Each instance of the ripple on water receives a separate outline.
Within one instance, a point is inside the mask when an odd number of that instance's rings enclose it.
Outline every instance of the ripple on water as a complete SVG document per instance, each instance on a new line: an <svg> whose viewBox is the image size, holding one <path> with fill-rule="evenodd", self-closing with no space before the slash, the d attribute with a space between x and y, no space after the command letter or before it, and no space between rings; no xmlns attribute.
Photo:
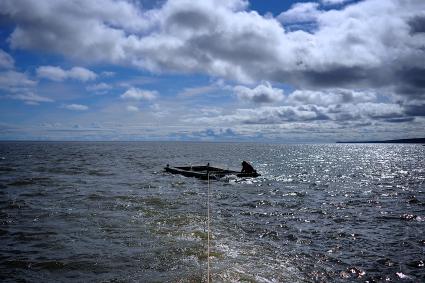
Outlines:
<svg viewBox="0 0 425 283"><path fill-rule="evenodd" d="M94 176L101 176L99 177L107 176L111 176L115 175L114 173L105 171L103 170L90 170L86 173L89 175Z"/></svg>
<svg viewBox="0 0 425 283"><path fill-rule="evenodd" d="M14 167L4 166L0 166L0 172L14 172L18 170Z"/></svg>
<svg viewBox="0 0 425 283"><path fill-rule="evenodd" d="M39 185L46 186L51 185L53 180L51 178L47 177L32 177L28 178L24 177L25 178L18 178L7 184L9 186L17 187L35 185Z"/></svg>
<svg viewBox="0 0 425 283"><path fill-rule="evenodd" d="M162 173L164 164L188 164L197 160L201 162L222 163L250 159L262 174L261 178L245 180L232 177L211 184L211 241L213 280L220 282L354 282L392 280L420 282L425 278L424 258L421 253L425 240L421 239L424 213L423 185L425 181L423 152L409 146L363 145L278 145L171 143L36 143L22 146L18 144L0 145L0 156L7 156L7 162L0 165L2 175L0 195L0 236L9 250L0 252L0 272L15 281L142 281L147 278L160 282L206 282L206 182ZM39 176L52 180L36 180Z"/></svg>

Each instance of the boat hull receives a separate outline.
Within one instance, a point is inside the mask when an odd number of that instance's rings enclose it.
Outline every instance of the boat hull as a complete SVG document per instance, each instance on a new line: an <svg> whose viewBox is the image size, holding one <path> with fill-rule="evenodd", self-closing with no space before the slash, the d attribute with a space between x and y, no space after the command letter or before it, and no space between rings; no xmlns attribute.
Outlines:
<svg viewBox="0 0 425 283"><path fill-rule="evenodd" d="M246 173L230 170L223 169L215 167L209 166L184 166L174 167L168 166L164 168L166 172L173 174L179 174L188 177L193 177L205 180L209 179L219 179L226 176L230 175L234 175L241 178L246 177L257 177L261 175L256 172L250 173Z"/></svg>

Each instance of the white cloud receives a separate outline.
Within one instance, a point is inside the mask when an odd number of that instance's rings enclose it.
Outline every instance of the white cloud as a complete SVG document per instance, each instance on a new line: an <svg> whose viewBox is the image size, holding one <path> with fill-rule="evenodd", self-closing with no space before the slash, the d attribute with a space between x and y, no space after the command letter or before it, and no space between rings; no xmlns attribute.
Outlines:
<svg viewBox="0 0 425 283"><path fill-rule="evenodd" d="M62 108L74 111L85 111L89 109L88 106L79 104L66 104L68 105L63 105L63 107Z"/></svg>
<svg viewBox="0 0 425 283"><path fill-rule="evenodd" d="M60 67L54 66L42 66L37 68L36 72L38 77L47 79L60 82L68 79L73 79L83 81L83 82L96 79L97 75L93 72L85 68L81 67L74 67L68 70L65 70Z"/></svg>
<svg viewBox="0 0 425 283"><path fill-rule="evenodd" d="M325 115L325 108L321 107L309 106L265 106L252 109L236 109L233 114L222 115L213 117L205 117L197 119L194 119L190 122L196 123L207 124L205 125L212 124L221 125L230 123L243 124L278 124L290 122L296 122L298 121L309 122L317 120L326 120L330 118Z"/></svg>
<svg viewBox="0 0 425 283"><path fill-rule="evenodd" d="M295 106L291 105L279 106L265 106L252 109L236 109L233 113L184 120L189 123L208 125L224 125L228 124L251 125L285 124L290 123L311 123L317 121L326 124L326 123L355 122L370 123L370 121L393 122L397 119L402 118L406 118L403 107L399 104L371 102L365 102L361 103L333 104L328 106L302 105Z"/></svg>
<svg viewBox="0 0 425 283"><path fill-rule="evenodd" d="M157 91L145 90L133 87L129 89L119 97L123 98L121 99L136 100L151 100L155 99L158 95L158 93Z"/></svg>
<svg viewBox="0 0 425 283"><path fill-rule="evenodd" d="M340 5L351 1L353 0L321 0L321 3L324 5Z"/></svg>
<svg viewBox="0 0 425 283"><path fill-rule="evenodd" d="M244 101L248 101L256 103L269 103L281 101L284 97L284 93L282 89L274 88L272 86L269 82L264 82L252 89L244 86L235 86L234 91L239 99Z"/></svg>
<svg viewBox="0 0 425 283"><path fill-rule="evenodd" d="M9 39L12 48L37 49L54 52L89 62L95 61L136 66L154 72L202 73L227 79L253 83L263 80L292 84L297 88L371 88L391 85L399 95L407 96L423 96L424 86L420 78L425 75L423 64L425 36L420 24L424 17L425 1L379 0L366 0L328 10L321 10L317 3L302 3L285 12L277 19L270 16L264 17L253 11L247 10L248 2L240 0L212 1L167 0L162 6L152 10L144 10L135 2L105 0L85 1L46 0L42 3L26 0L16 1L6 0L0 2L0 13L17 25ZM288 21L311 21L316 27L308 32L285 27ZM56 80L64 76L59 71Z"/></svg>
<svg viewBox="0 0 425 283"><path fill-rule="evenodd" d="M372 118L388 118L403 117L403 109L400 105L396 104L384 103L375 103L365 102L367 103L362 103L355 105L348 104L346 105L342 105L335 107L339 110L333 109L331 110L339 113L343 112L350 113L354 115L361 115Z"/></svg>
<svg viewBox="0 0 425 283"><path fill-rule="evenodd" d="M103 82L101 83L87 86L86 89L90 91L106 91L112 89L112 86L106 83Z"/></svg>
<svg viewBox="0 0 425 283"><path fill-rule="evenodd" d="M297 3L293 4L291 8L286 11L281 13L277 18L284 23L292 23L309 22L316 21L318 16L322 12L317 8L319 8L319 4L315 2L304 2L302 3Z"/></svg>
<svg viewBox="0 0 425 283"><path fill-rule="evenodd" d="M11 70L9 71L0 72L0 91L3 91L4 93L3 97L11 99L19 100L31 105L37 105L43 102L53 102L52 99L45 96L42 96L35 93L35 89L37 85L37 81L30 79L27 74Z"/></svg>
<svg viewBox="0 0 425 283"><path fill-rule="evenodd" d="M14 67L14 59L7 53L1 49L0 50L0 69L13 69Z"/></svg>
<svg viewBox="0 0 425 283"><path fill-rule="evenodd" d="M129 105L126 107L127 111L132 112L138 112L139 110L139 108L137 106Z"/></svg>
<svg viewBox="0 0 425 283"><path fill-rule="evenodd" d="M72 67L68 72L68 77L74 79L78 80L83 81L95 80L97 76L95 73L85 68L81 67Z"/></svg>
<svg viewBox="0 0 425 283"><path fill-rule="evenodd" d="M37 81L32 80L28 78L27 74L14 71L6 71L4 72L0 72L0 89L16 92L24 88L28 88L33 87L37 84Z"/></svg>
<svg viewBox="0 0 425 283"><path fill-rule="evenodd" d="M20 93L22 92L8 95L9 98L23 101L27 104L32 105L37 105L41 102L53 102L53 100L47 97L41 96L34 93L30 91L22 93Z"/></svg>
<svg viewBox="0 0 425 283"><path fill-rule="evenodd" d="M377 100L377 97L375 93L371 91L356 91L348 89L330 89L322 91L302 90L297 90L291 93L287 98L286 103L300 105L308 104L324 106L328 106L334 104L341 104L352 103L354 104L364 102L372 102Z"/></svg>
<svg viewBox="0 0 425 283"><path fill-rule="evenodd" d="M46 0L41 3L29 0L13 1L4 0L0 4L0 13L13 19L19 18L19 24L10 37L11 47L16 48L35 48L43 51L47 50L77 58L84 58L92 60L118 61L126 57L124 47L121 40L126 37L125 32L138 33L150 28L152 20L147 13L143 13L140 6L134 2L105 0L93 1Z"/></svg>
<svg viewBox="0 0 425 283"><path fill-rule="evenodd" d="M55 81L62 81L66 79L67 78L67 74L66 71L59 67L49 66L41 66L43 67L38 67L36 71L38 77L42 78L46 78Z"/></svg>

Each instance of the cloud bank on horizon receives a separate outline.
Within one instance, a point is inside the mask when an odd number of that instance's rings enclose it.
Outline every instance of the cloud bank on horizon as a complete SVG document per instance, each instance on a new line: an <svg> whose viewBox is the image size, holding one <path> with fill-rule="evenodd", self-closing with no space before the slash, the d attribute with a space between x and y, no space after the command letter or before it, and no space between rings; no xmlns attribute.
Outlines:
<svg viewBox="0 0 425 283"><path fill-rule="evenodd" d="M370 139L415 137L425 124L425 2L418 0L327 0L293 3L281 11L277 9L261 14L261 4L242 0L207 0L203 1L173 0L155 2L114 0L85 1L45 0L41 1L19 0L0 1L2 43L0 47L0 98L6 110L0 117L0 139L184 139L294 141L331 141L345 139Z"/></svg>

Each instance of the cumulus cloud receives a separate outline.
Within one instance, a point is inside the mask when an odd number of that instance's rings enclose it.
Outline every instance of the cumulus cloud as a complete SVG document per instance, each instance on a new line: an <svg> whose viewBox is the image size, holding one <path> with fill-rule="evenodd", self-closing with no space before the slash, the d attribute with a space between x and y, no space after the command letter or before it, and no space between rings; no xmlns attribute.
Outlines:
<svg viewBox="0 0 425 283"><path fill-rule="evenodd" d="M385 119L401 118L405 115L403 107L398 104L386 103L378 103L364 102L366 103L352 104L341 104L333 105L327 108L327 112L329 113L333 120L338 121L358 121L363 119L372 120L381 120L385 121Z"/></svg>
<svg viewBox="0 0 425 283"><path fill-rule="evenodd" d="M242 121L243 123L248 124L278 124L286 122L304 121L327 120L330 118L327 116L323 108L314 106L301 106L297 107L287 106L282 106L280 107L266 107L258 109L245 110L240 113L247 114L247 118Z"/></svg>
<svg viewBox="0 0 425 283"><path fill-rule="evenodd" d="M6 71L4 72L0 72L0 89L1 89L14 92L19 91L23 89L27 89L31 87L34 87L37 83L37 81L35 81L29 78L26 73L24 73L13 71Z"/></svg>
<svg viewBox="0 0 425 283"><path fill-rule="evenodd" d="M52 102L54 101L50 98L36 94L35 88L37 84L37 81L33 80L25 73L10 70L8 71L0 72L0 96L10 99L20 100L30 105L37 105L43 102Z"/></svg>
<svg viewBox="0 0 425 283"><path fill-rule="evenodd" d="M73 79L83 81L83 82L96 79L97 75L93 72L85 68L81 67L74 67L68 70L65 70L60 67L54 66L42 66L37 68L36 72L38 77L47 79L60 82L68 79Z"/></svg>
<svg viewBox="0 0 425 283"><path fill-rule="evenodd" d="M151 100L155 99L158 95L158 93L157 91L145 90L133 87L129 89L119 97L123 98L121 99L134 100Z"/></svg>
<svg viewBox="0 0 425 283"><path fill-rule="evenodd" d="M264 17L254 11L248 10L248 2L240 0L206 0L202 1L170 0L151 10L145 10L134 1L110 0L88 1L46 0L42 2L26 0L16 1L6 0L0 2L0 15L16 25L9 39L11 48L34 49L50 51L80 60L130 65L154 72L201 73L245 83L257 83L263 80L290 84L297 89L308 89L322 93L310 94L306 97L316 96L321 101L332 100L345 102L348 96L344 94L332 94L331 89L378 89L385 87L391 90L405 106L412 100L425 101L425 68L422 63L425 57L424 1L382 0L369 0L354 2L349 5L336 5L331 9L325 9L317 3L298 3L277 17ZM47 69L47 76L57 80L68 78L67 70ZM142 99L146 96L131 90L124 98ZM310 22L314 28L295 28L290 24ZM321 5L342 4L349 1L337 0L323 0ZM299 93L293 96L293 103L309 99ZM410 113L418 113L422 108L412 108Z"/></svg>
<svg viewBox="0 0 425 283"><path fill-rule="evenodd" d="M105 0L97 1L85 1L45 0L42 5L29 0L13 1L1 1L0 10L3 16L16 23L16 27L9 38L12 48L42 49L90 61L100 61L122 64L130 64L152 71L200 72L229 79L247 82L266 80L293 84L297 86L325 87L397 85L400 94L407 95L406 89L411 86L410 93L425 88L409 80L409 72L423 73L424 35L420 28L425 6L424 1L380 0L369 0L357 2L337 10L321 10L317 3L305 3L297 4L277 18L260 16L257 12L247 10L248 2L240 0L211 1L168 0L160 7L145 11L135 2ZM294 20L313 21L317 28L311 31L285 29L285 22ZM325 3L337 3L333 0Z"/></svg>
<svg viewBox="0 0 425 283"><path fill-rule="evenodd" d="M281 13L277 18L284 23L294 23L311 22L316 21L318 17L321 12L319 9L319 3L313 2L304 2L300 3L296 3L292 5L290 9L286 11Z"/></svg>
<svg viewBox="0 0 425 283"><path fill-rule="evenodd" d="M269 103L281 101L284 97L284 93L282 89L277 88L273 88L269 82L264 82L252 89L244 86L235 86L233 90L239 99L245 101L250 101L256 103Z"/></svg>
<svg viewBox="0 0 425 283"><path fill-rule="evenodd" d="M36 71L38 77L42 78L46 78L55 81L62 81L66 79L67 78L67 74L66 71L59 67L49 66L41 66L43 67L38 67Z"/></svg>
<svg viewBox="0 0 425 283"><path fill-rule="evenodd" d="M0 50L0 69L10 69L14 68L14 59L7 53L1 49Z"/></svg>
<svg viewBox="0 0 425 283"><path fill-rule="evenodd" d="M326 120L330 118L325 115L323 108L312 106L301 106L297 107L291 106L265 106L253 109L236 109L233 114L222 115L209 117L205 117L189 120L187 122L206 124L217 124L217 125L230 123L243 124L279 124L287 122L303 121Z"/></svg>
<svg viewBox="0 0 425 283"><path fill-rule="evenodd" d="M95 84L87 86L86 89L95 93L96 94L100 95L105 94L110 90L112 89L112 86L109 84L103 82L101 83Z"/></svg>
<svg viewBox="0 0 425 283"><path fill-rule="evenodd" d="M330 124L351 122L362 123L365 125L369 124L373 121L386 122L403 122L412 121L413 119L407 115L404 108L399 104L375 102L362 102L358 103L335 104L327 106L307 105L264 106L253 109L237 109L231 114L211 116L186 121L206 125L238 124L241 125L257 125L297 123L300 125L303 123L320 122L324 124Z"/></svg>
<svg viewBox="0 0 425 283"><path fill-rule="evenodd" d="M127 111L132 112L138 112L139 110L140 109L136 106L132 105L128 105L126 108Z"/></svg>
<svg viewBox="0 0 425 283"><path fill-rule="evenodd" d="M372 91L357 91L349 89L328 89L323 91L303 90L297 90L291 93L287 98L287 103L292 104L310 104L324 106L328 106L334 104L339 104L368 102L377 101L377 95Z"/></svg>
<svg viewBox="0 0 425 283"><path fill-rule="evenodd" d="M126 56L122 40L126 38L125 32L144 32L152 23L146 12L142 18L141 7L134 2L105 0L89 1L44 0L41 4L30 0L6 0L0 2L0 10L4 17L17 21L18 25L10 37L11 47L16 48L26 48L52 51L72 57L99 60L117 61L122 59Z"/></svg>
<svg viewBox="0 0 425 283"><path fill-rule="evenodd" d="M67 71L68 75L68 77L74 79L84 81L95 80L97 76L95 73L85 68L81 67L74 67Z"/></svg>
<svg viewBox="0 0 425 283"><path fill-rule="evenodd" d="M68 105L63 105L63 107L62 108L73 111L85 111L89 109L88 106L80 104L66 104Z"/></svg>

